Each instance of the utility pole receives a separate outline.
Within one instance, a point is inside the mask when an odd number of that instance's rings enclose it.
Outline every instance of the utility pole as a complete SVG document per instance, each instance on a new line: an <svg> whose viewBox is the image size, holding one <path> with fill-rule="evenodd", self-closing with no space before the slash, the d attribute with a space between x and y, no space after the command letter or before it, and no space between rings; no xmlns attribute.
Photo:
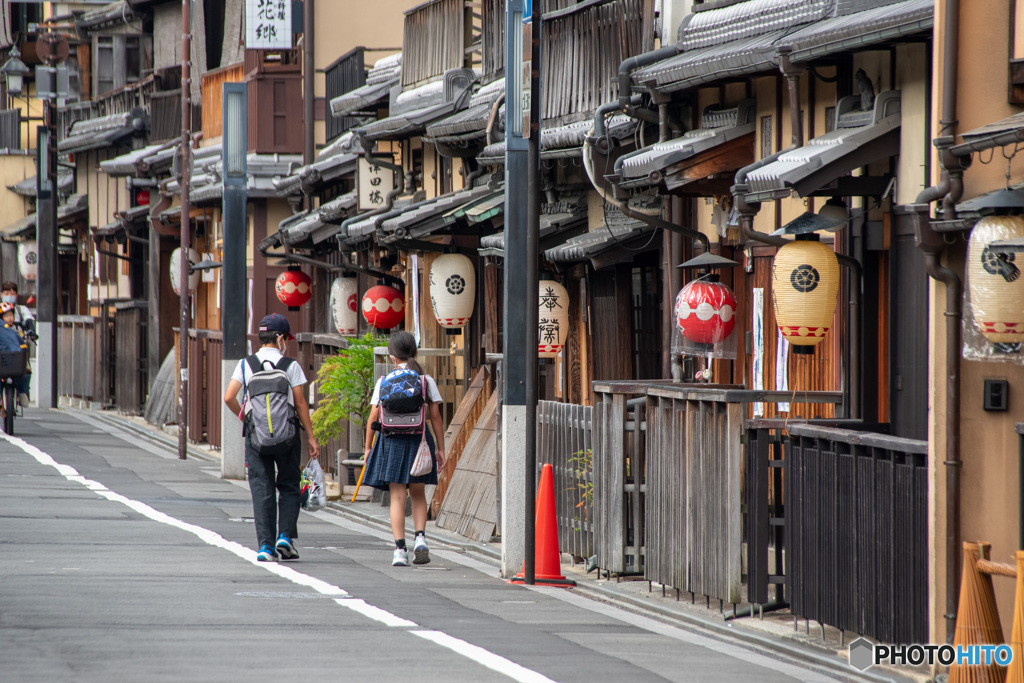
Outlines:
<svg viewBox="0 0 1024 683"><path fill-rule="evenodd" d="M538 345L537 323L539 302L537 262L539 220L540 68L540 19L542 10L540 0L508 0L506 6L506 125L505 273L525 273L525 278L505 277L502 432L502 575L509 578L523 566L525 583L533 585L535 576L535 528L537 359ZM524 60L528 34L530 54L529 64ZM524 16L531 17L528 30L524 30Z"/></svg>
<svg viewBox="0 0 1024 683"><path fill-rule="evenodd" d="M178 429L178 458L184 460L187 456L187 426L188 412L187 403L189 374L188 357L188 334L190 315L189 269L190 229L191 121L191 33L192 29L191 12L191 0L182 0L182 61L181 92L182 114L181 153L181 208L180 231L181 252L179 278L180 315L178 364L180 389L179 394Z"/></svg>

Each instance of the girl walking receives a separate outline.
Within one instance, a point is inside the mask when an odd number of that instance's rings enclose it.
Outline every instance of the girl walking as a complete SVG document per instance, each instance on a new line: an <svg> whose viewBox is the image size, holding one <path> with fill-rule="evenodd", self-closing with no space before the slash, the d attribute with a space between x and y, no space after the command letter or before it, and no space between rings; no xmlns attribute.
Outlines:
<svg viewBox="0 0 1024 683"><path fill-rule="evenodd" d="M437 484L437 470L444 467L444 432L439 406L442 399L434 379L425 373L416 361L417 347L414 337L410 333L402 331L391 335L388 345L390 361L398 368L409 368L425 380L423 429L432 454L433 464L430 473L420 476L410 476L410 470L424 434L420 432L410 433L398 433L381 430L381 389L384 378L378 379L371 400L371 409L367 423L364 458L368 458L363 482L380 490L390 491L390 520L395 541L392 566L409 566L409 554L405 537L405 507L407 491L411 497L415 534L413 550L413 564L424 564L430 561L429 552L425 537L427 514L425 486ZM427 428L428 420L433 433Z"/></svg>

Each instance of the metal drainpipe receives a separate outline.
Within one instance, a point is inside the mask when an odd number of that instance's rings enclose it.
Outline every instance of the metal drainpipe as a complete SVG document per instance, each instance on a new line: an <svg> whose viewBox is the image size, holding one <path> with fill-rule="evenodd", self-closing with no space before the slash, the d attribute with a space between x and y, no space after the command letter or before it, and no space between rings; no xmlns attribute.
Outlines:
<svg viewBox="0 0 1024 683"><path fill-rule="evenodd" d="M955 206L962 193L962 177L964 162L949 153L956 127L960 0L946 0L943 50L942 101L939 137L932 141L938 149L942 169L939 183L924 190L917 197L915 207L910 207L915 225L915 242L924 255L929 276L946 286L946 401L945 458L943 463L946 469L946 606L945 610L947 642L953 642L959 598L960 572L960 470L962 463L960 456L960 337L962 306L962 289L960 277L951 269L942 265L941 257L946 247L945 240L930 227L929 204L941 198L943 218L956 218Z"/></svg>
<svg viewBox="0 0 1024 683"><path fill-rule="evenodd" d="M401 171L398 175L398 182L394 190L385 196L385 204L377 209L354 216L343 221L338 234L339 241L343 235L347 235L348 226L355 222L390 211L393 207L394 200L405 192L405 175L403 167L374 160L379 165L394 171ZM359 135L363 155L369 161L370 150L373 148L374 144L369 143L363 135Z"/></svg>
<svg viewBox="0 0 1024 683"><path fill-rule="evenodd" d="M655 50L628 58L621 63L618 72L618 86L619 98L618 109L625 110L629 104L631 89L631 75L634 70L680 54L682 50L675 45L668 45Z"/></svg>

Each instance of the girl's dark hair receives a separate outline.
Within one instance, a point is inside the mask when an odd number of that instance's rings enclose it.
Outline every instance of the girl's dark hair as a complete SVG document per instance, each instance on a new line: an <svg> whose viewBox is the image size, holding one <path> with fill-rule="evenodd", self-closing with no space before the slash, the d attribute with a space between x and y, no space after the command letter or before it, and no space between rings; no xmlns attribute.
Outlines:
<svg viewBox="0 0 1024 683"><path fill-rule="evenodd" d="M408 367L421 375L425 374L422 368L415 359L418 350L414 336L408 332L404 331L400 331L391 335L388 344L388 354L402 362L407 363Z"/></svg>
<svg viewBox="0 0 1024 683"><path fill-rule="evenodd" d="M277 338L283 334L277 331L268 331L264 330L259 332L259 338L262 345L276 344Z"/></svg>

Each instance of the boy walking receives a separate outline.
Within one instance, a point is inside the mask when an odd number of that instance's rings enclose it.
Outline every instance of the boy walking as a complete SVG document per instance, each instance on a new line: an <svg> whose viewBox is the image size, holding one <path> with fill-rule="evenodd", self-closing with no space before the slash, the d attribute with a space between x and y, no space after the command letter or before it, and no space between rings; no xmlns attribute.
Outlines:
<svg viewBox="0 0 1024 683"><path fill-rule="evenodd" d="M288 321L282 314L271 314L262 319L259 326L260 350L237 364L224 396L225 404L245 422L244 432L248 478L253 500L254 517L259 546L257 561L290 560L299 558L293 542L297 535L297 521L300 509L301 453L300 431L294 430L293 436L282 443L275 441L274 434L289 434L294 425L284 424L277 417L283 409L286 423L297 418L306 432L311 460L319 456L319 446L314 436L307 403L301 389L307 380L298 363L284 355L289 340L293 339ZM250 384L257 373L261 373L252 388L261 392L259 405L254 408ZM287 406L279 406L280 396L274 387L279 386L287 398ZM243 393L244 408L237 403L240 389ZM254 425L254 412L259 414L260 425ZM264 423L270 426L270 430L264 429Z"/></svg>

